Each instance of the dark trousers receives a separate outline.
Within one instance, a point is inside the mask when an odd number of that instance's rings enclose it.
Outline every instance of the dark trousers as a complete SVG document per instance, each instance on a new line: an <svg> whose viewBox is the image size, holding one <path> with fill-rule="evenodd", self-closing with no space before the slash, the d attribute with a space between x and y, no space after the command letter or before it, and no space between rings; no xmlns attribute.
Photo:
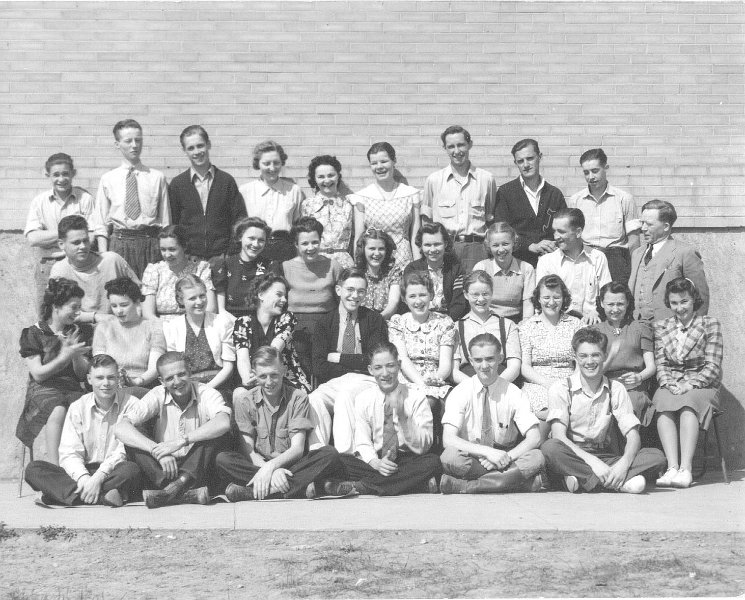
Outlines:
<svg viewBox="0 0 745 600"><path fill-rule="evenodd" d="M184 457L178 458L179 475L188 474L193 480L192 487L196 488L213 483L210 478L214 473L215 460L222 447L223 437L218 439L195 443ZM148 489L162 489L171 481L166 479L166 475L159 462L148 452L130 447L126 447L128 454L131 458L142 470L143 478L143 488Z"/></svg>
<svg viewBox="0 0 745 600"><path fill-rule="evenodd" d="M333 446L323 446L308 453L291 466L286 467L292 474L289 491L281 496L287 498L305 497L306 487L312 482L328 480L344 480L345 472L339 454ZM253 464L250 459L240 452L234 451L226 451L219 454L216 461L218 473L224 485L232 482L241 485L246 485L261 468Z"/></svg>
<svg viewBox="0 0 745 600"><path fill-rule="evenodd" d="M600 481L589 466L571 449L564 442L552 438L543 443L540 449L545 458L548 472L554 483L558 483L557 478L568 476L575 476L582 488L586 491L591 491L602 485ZM662 467L667 464L664 454L657 448L641 448L632 462L627 474L627 480L639 474L656 477ZM614 454L599 452L592 452L592 454L611 467L622 457Z"/></svg>
<svg viewBox="0 0 745 600"><path fill-rule="evenodd" d="M157 235L159 231L159 227L149 227L144 229L134 230L114 230L110 237L109 250L117 253L124 258L140 280L148 263L158 263L162 258L159 247L159 242Z"/></svg>
<svg viewBox="0 0 745 600"><path fill-rule="evenodd" d="M66 472L63 468L45 461L32 461L25 469L25 481L36 491L41 491L45 502L70 506L83 503L75 491L77 484ZM140 469L134 462L124 461L115 466L103 482L101 490L102 495L116 488L124 498L128 497L139 490L141 473ZM89 474L93 475L99 468L99 463L86 464Z"/></svg>
<svg viewBox="0 0 745 600"><path fill-rule="evenodd" d="M628 284L631 271L631 256L628 248L613 247L608 248L596 248L604 253L607 259L609 269L612 281Z"/></svg>
<svg viewBox="0 0 745 600"><path fill-rule="evenodd" d="M399 468L397 472L389 476L385 476L357 457L345 453L340 456L347 473L347 479L361 482L375 494L382 496L391 496L422 491L431 477L439 477L442 473L442 466L438 455L432 454L417 455L406 453L399 454L395 462Z"/></svg>
<svg viewBox="0 0 745 600"><path fill-rule="evenodd" d="M488 257L483 241L465 242L454 241L453 245L453 249L463 268L463 273L471 273L475 265Z"/></svg>

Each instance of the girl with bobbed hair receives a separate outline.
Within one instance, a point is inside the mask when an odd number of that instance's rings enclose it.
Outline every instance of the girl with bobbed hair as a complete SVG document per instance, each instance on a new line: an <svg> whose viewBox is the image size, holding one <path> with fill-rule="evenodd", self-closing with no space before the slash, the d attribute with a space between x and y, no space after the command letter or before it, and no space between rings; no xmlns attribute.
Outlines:
<svg viewBox="0 0 745 600"><path fill-rule="evenodd" d="M280 352L287 367L286 377L294 387L310 392L311 387L307 376L301 365L293 343L293 335L297 322L293 313L288 310L288 300L289 284L284 277L269 273L254 279L249 289L247 301L250 311L248 315L240 317L236 320L233 330L233 337L242 389L250 389L256 385L256 378L251 365L251 360L257 350L263 346L272 346ZM234 394L244 393L239 387Z"/></svg>
<svg viewBox="0 0 745 600"><path fill-rule="evenodd" d="M85 292L74 282L66 278L49 279L42 301L41 319L33 325L22 330L20 341L20 353L29 371L29 377L24 406L17 424L16 435L24 445L31 447L41 430L46 425L45 435L47 460L55 465L59 463L59 446L63 424L68 407L84 393L82 382L87 374L93 330L89 324L75 322L81 312L81 301Z"/></svg>
<svg viewBox="0 0 745 600"><path fill-rule="evenodd" d="M304 200L301 207L302 216L313 217L323 225L323 233L321 241L321 253L336 260L344 269L353 266L354 262L349 252L353 228L353 206L342 189L341 163L335 156L324 155L313 157L308 168L308 182L315 195Z"/></svg>
<svg viewBox="0 0 745 600"><path fill-rule="evenodd" d="M120 367L120 384L127 389L130 394L140 398L151 388L157 384L158 373L156 367L157 359L167 350L160 319L143 317L141 311L141 304L143 297L137 284L127 277L121 277L105 283L105 288L113 316L109 316L99 323L94 334L92 350L93 355L106 354L114 358Z"/></svg>
<svg viewBox="0 0 745 600"><path fill-rule="evenodd" d="M555 381L564 380L574 372L574 354L571 343L573 335L581 326L580 320L566 313L571 303L571 294L561 278L557 275L547 275L539 281L532 295L532 302L537 313L522 322L519 326L519 335L522 353L521 373L525 381L523 389L530 401L532 411L540 420L541 431L544 439L548 432L548 426L545 421L548 411L548 389Z"/></svg>
<svg viewBox="0 0 745 600"><path fill-rule="evenodd" d="M396 248L395 243L388 233L380 229L368 228L357 241L356 248L356 267L364 271L368 286L366 295L362 305L381 313L384 319L388 319L397 311L401 294L401 272L395 265L394 253Z"/></svg>
<svg viewBox="0 0 745 600"><path fill-rule="evenodd" d="M231 403L233 387L232 380L236 359L233 337L233 320L226 314L217 314L207 311L208 301L207 289L203 280L194 274L189 274L179 279L175 286L176 299L185 314L163 323L163 329L167 351L183 352L191 375L191 379L220 391L227 402Z"/></svg>
<svg viewBox="0 0 745 600"><path fill-rule="evenodd" d="M256 217L266 222L270 228L272 235L267 234L265 257L280 263L295 256L295 249L291 242L289 232L294 221L301 216L301 206L305 196L294 180L279 176L289 157L281 145L272 140L264 140L254 147L252 157L252 167L260 173L258 178L240 186L239 190L244 200L248 217Z"/></svg>
<svg viewBox="0 0 745 600"><path fill-rule="evenodd" d="M393 239L396 246L395 257L395 266L401 270L413 260L421 257L419 249L410 242L415 239L420 225L421 194L419 190L399 181L396 176L396 152L389 142L377 142L371 146L367 153L368 160L374 177L374 182L351 196L350 201L355 205L355 244L367 228L384 229Z"/></svg>
<svg viewBox="0 0 745 600"><path fill-rule="evenodd" d="M186 255L186 249L188 244L185 231L180 225L170 225L163 228L158 235L160 253L163 259L159 262L148 264L143 274L141 291L145 299L142 305L143 315L150 318L158 317L165 321L184 314L183 308L178 304L175 294L175 285L179 279L189 274L197 275L204 283L207 290L207 311L216 312L217 308L214 287L209 263Z"/></svg>
<svg viewBox="0 0 745 600"><path fill-rule="evenodd" d="M654 414L649 393L649 385L656 372L652 329L648 324L634 320L634 300L633 295L627 285L620 282L613 281L604 285L599 291L597 299L597 310L601 322L594 326L608 337L608 356L604 365L605 375L611 379L616 379L624 385L631 399L635 414L645 428L651 423Z"/></svg>
<svg viewBox="0 0 745 600"><path fill-rule="evenodd" d="M692 482L692 463L700 429L708 430L714 409L718 407L722 374L723 340L720 322L715 317L698 315L696 311L703 305L702 297L691 280L680 276L667 283L664 300L665 306L673 311L674 316L654 323L654 340L659 388L654 395L653 404L658 415L657 428L669 468L657 481L657 486L687 488Z"/></svg>

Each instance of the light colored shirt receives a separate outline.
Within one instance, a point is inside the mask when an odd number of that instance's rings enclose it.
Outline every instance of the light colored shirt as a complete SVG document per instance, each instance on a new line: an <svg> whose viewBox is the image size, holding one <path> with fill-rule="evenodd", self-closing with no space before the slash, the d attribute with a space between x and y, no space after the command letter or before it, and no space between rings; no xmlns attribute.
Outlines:
<svg viewBox="0 0 745 600"><path fill-rule="evenodd" d="M588 188L579 191L567 199L567 207L581 209L585 218L585 226L583 230L583 240L588 244L595 247L604 248L614 247L629 248L628 234L639 230L641 226L638 209L632 195L621 189L608 185L600 198L595 198Z"/></svg>
<svg viewBox="0 0 745 600"><path fill-rule="evenodd" d="M63 277L75 281L83 290L85 294L82 300L82 310L87 312L91 311L100 312L110 312L108 298L104 286L107 282L120 277L128 277L139 285L140 280L125 260L115 252L104 252L100 254L92 253L96 258L86 270L78 270L69 263L69 259L65 258L54 264L50 272L50 278L56 278Z"/></svg>
<svg viewBox="0 0 745 600"><path fill-rule="evenodd" d="M452 165L448 166L429 175L425 183L423 192L422 213L436 222L442 223L451 235L475 235L484 236L486 231L486 222L492 219L495 211L497 184L492 174L485 170L471 165L467 175L463 178L453 172Z"/></svg>
<svg viewBox="0 0 745 600"><path fill-rule="evenodd" d="M519 179L522 186L526 194L534 213L537 215L540 203L541 193L545 185L545 181L542 177L539 185L535 192L529 187L520 175Z"/></svg>
<svg viewBox="0 0 745 600"><path fill-rule="evenodd" d="M362 354L361 337L358 320L350 315L340 302L338 308L340 318L339 327L339 331L337 339L337 352L342 352L344 338L344 334L348 320L352 317L354 324L354 331L355 343L354 354Z"/></svg>
<svg viewBox="0 0 745 600"><path fill-rule="evenodd" d="M596 299L600 288L611 280L606 257L602 252L585 244L582 251L576 259L572 259L559 248L552 252L539 257L536 272L536 278L539 282L542 277L551 274L559 275L567 286L572 296L572 302L569 310L573 310L585 315L596 312Z"/></svg>
<svg viewBox="0 0 745 600"><path fill-rule="evenodd" d="M148 264L143 272L141 291L144 296L154 295L156 303L156 311L159 317L183 314L185 310L177 303L175 287L179 279L189 274L194 274L202 280L207 290L214 291L214 286L212 280L210 264L206 261L190 258L181 272L175 273L165 261Z"/></svg>
<svg viewBox="0 0 745 600"><path fill-rule="evenodd" d="M120 368L124 369L129 376L139 376L147 371L151 351L159 356L165 353L166 347L162 322L156 318L141 318L138 323L123 324L115 317L111 316L100 322L95 329L92 345L92 355L108 354L116 360Z"/></svg>
<svg viewBox="0 0 745 600"><path fill-rule="evenodd" d="M108 225L113 224L113 229L141 229L145 227L164 227L170 225L171 217L166 178L163 173L140 164L133 168L137 181L138 194L141 212L137 219L131 219L125 214L126 191L126 179L131 166L125 163L114 169L103 174L99 184L93 216L95 236L108 237Z"/></svg>
<svg viewBox="0 0 745 600"><path fill-rule="evenodd" d="M501 447L511 448L517 445L520 435L525 436L528 430L539 424L539 420L531 411L529 401L515 385L498 377L495 382L489 386L489 403L495 443ZM481 443L483 416L483 394L484 386L476 375L455 387L448 396L442 421L443 425L451 425L458 430L458 437L473 443Z"/></svg>
<svg viewBox="0 0 745 600"><path fill-rule="evenodd" d="M536 277L535 270L531 264L525 261L521 261L513 257L512 261L506 272L502 271L495 259L485 259L477 263L473 270L484 270L493 278L493 292L490 304L490 309L501 317L513 317L523 315L523 301L531 298L534 289L536 285Z"/></svg>
<svg viewBox="0 0 745 600"><path fill-rule="evenodd" d="M293 221L302 216L301 205L305 197L298 185L289 178L279 178L274 187L268 186L262 179L255 179L239 187L239 192L243 196L248 216L262 218L272 230L290 231Z"/></svg>
<svg viewBox="0 0 745 600"><path fill-rule="evenodd" d="M233 339L233 319L225 313L217 314L206 312L203 325L206 337L216 365L221 368L225 362L236 362L236 354ZM185 315L163 322L163 331L167 351L173 351L184 352L186 341L186 326L192 326L187 324ZM194 334L198 335L198 331Z"/></svg>
<svg viewBox="0 0 745 600"><path fill-rule="evenodd" d="M623 384L604 377L600 388L594 395L589 395L583 390L580 373L576 371L566 380L557 381L548 389L548 411L546 423L557 420L567 427L567 437L583 449L598 450L607 448L608 443L607 435L614 416L622 433L625 437L631 429L640 425L640 421L634 414L630 398Z"/></svg>
<svg viewBox="0 0 745 600"><path fill-rule="evenodd" d="M60 465L71 478L76 481L89 473L86 465L93 463L100 463L98 471L108 476L116 465L126 460L125 446L114 435L114 426L120 421L126 409L137 399L119 389L112 405L107 412L97 406L93 392L86 394L71 404L65 417L59 448Z"/></svg>
<svg viewBox="0 0 745 600"><path fill-rule="evenodd" d="M73 187L69 196L62 201L55 195L53 190L47 190L34 197L30 205L24 230L25 237L32 231L48 231L56 235L58 223L63 217L73 215L81 215L89 222L94 209L94 199L85 189L78 187ZM59 248L56 238L48 244L37 249L40 256L45 257L64 257L64 252Z"/></svg>
<svg viewBox="0 0 745 600"><path fill-rule="evenodd" d="M393 406L393 420L399 442L399 449L420 455L428 452L433 440L433 419L428 400L423 390L414 387L410 388L404 384L400 384L393 393L398 397L397 408ZM378 457L383 447L384 408L385 394L376 386L360 393L355 399L354 405L355 415L355 454L362 460L367 463Z"/></svg>
<svg viewBox="0 0 745 600"><path fill-rule="evenodd" d="M231 410L226 404L220 392L203 384L191 383L191 399L183 410L178 405L164 386L158 386L151 390L142 398L131 403L123 415L136 427L142 425L149 420L157 417L153 429L153 440L157 443L175 440L194 431L221 413L231 416ZM185 457L193 445L192 443L172 453L175 458Z"/></svg>
<svg viewBox="0 0 745 600"><path fill-rule="evenodd" d="M670 237L666 235L666 237L657 241L652 244L652 258L658 254L661 250Z"/></svg>
<svg viewBox="0 0 745 600"><path fill-rule="evenodd" d="M496 337L501 343L499 317L496 315L490 315L486 321L483 321L471 311L467 315L463 317L457 325L460 333L460 322L463 322L463 340L459 340L455 350L454 358L464 361L462 348L464 342L468 348L468 343L477 335L484 333L490 333ZM506 347L502 348L502 352L505 356L505 359L514 358L521 360L522 355L519 337L519 333L517 325L509 319L504 319L506 339Z"/></svg>
<svg viewBox="0 0 745 600"><path fill-rule="evenodd" d="M206 213L207 204L210 190L214 180L215 168L211 164L208 170L203 177L192 167L190 170L190 177L199 195L203 210Z"/></svg>

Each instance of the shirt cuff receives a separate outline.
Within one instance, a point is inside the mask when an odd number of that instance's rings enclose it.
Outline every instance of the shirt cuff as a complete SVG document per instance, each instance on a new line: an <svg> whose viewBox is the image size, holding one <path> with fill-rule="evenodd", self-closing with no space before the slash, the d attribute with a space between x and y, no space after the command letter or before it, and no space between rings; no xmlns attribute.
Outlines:
<svg viewBox="0 0 745 600"><path fill-rule="evenodd" d="M617 418L619 428L622 434L626 436L630 430L640 425L640 421L633 413L629 413L621 416Z"/></svg>

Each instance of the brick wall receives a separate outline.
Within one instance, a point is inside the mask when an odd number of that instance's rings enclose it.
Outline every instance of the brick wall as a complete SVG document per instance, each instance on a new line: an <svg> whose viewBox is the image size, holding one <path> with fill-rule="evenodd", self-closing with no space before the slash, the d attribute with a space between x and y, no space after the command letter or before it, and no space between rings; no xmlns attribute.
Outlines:
<svg viewBox="0 0 745 600"><path fill-rule="evenodd" d="M30 197L48 186L41 173L45 158L53 152L66 151L75 157L79 184L95 192L100 174L119 163L110 132L114 121L131 115L144 125L146 138L145 162L172 177L187 166L176 137L185 125L201 122L213 137L213 160L243 183L250 175L250 149L267 136L282 142L291 156L285 173L304 182L308 160L318 152L338 155L351 188L360 188L368 177L365 152L371 142L386 139L398 149L400 169L414 186L447 161L437 137L446 126L457 122L469 128L475 139L474 162L492 171L500 182L516 176L508 150L519 137L537 137L542 144L545 177L569 194L584 185L576 160L583 149L602 145L610 156L612 183L628 188L642 201L655 197L673 200L682 215L680 224L702 226L745 225L744 44L745 4L738 2L271 2L231 3L77 2L0 2L0 155L0 229L22 228Z"/></svg>

